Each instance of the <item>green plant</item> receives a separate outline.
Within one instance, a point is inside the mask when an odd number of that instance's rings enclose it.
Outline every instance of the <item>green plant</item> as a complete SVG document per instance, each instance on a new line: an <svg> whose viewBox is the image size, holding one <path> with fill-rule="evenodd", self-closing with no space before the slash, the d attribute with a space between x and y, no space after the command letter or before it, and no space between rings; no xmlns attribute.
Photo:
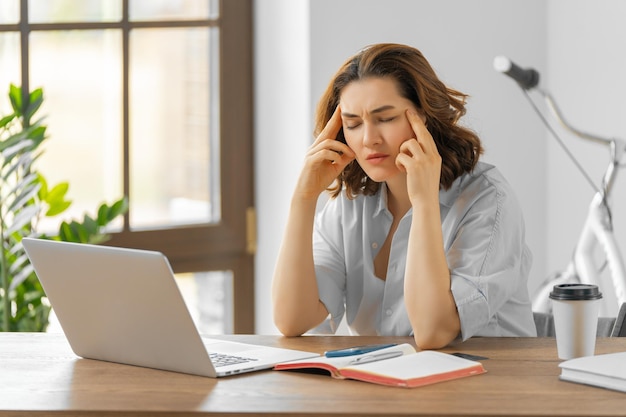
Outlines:
<svg viewBox="0 0 626 417"><path fill-rule="evenodd" d="M42 217L54 217L66 211L72 203L67 198L69 183L63 182L50 187L45 178L34 165L43 152L39 147L47 138L43 117L33 120L43 101L43 91L39 88L25 95L18 86L12 85L8 91L13 113L0 118L0 319L0 331L46 331L50 309L45 299L45 294L23 249L22 238L28 236L74 242L99 244L109 239L104 229L111 221L128 210L127 198L122 198L109 205L104 203L99 206L95 218L85 214L81 221L62 222L56 234L46 235L37 231L37 225Z"/></svg>

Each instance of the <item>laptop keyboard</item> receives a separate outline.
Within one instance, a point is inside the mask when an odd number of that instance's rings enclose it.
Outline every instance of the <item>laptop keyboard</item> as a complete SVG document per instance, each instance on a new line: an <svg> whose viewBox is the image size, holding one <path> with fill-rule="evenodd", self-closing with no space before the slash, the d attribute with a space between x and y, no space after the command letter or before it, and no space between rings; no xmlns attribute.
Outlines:
<svg viewBox="0 0 626 417"><path fill-rule="evenodd" d="M259 360L255 358L250 358L219 353L210 353L209 355L214 366L214 367L218 367L230 365L246 363L251 362Z"/></svg>

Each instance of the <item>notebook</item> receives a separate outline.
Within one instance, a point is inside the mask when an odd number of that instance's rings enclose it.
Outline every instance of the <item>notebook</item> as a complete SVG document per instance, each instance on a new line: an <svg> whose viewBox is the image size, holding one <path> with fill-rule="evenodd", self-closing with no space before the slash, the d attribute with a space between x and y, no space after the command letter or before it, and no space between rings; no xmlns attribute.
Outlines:
<svg viewBox="0 0 626 417"><path fill-rule="evenodd" d="M167 258L160 252L25 238L22 243L53 308L63 331L74 353L80 357L211 377L220 377L264 369L270 369L277 363L319 356L319 353L248 344L201 337L181 294Z"/></svg>
<svg viewBox="0 0 626 417"><path fill-rule="evenodd" d="M626 392L626 352L610 353L581 357L570 359L560 363L561 372L560 379L562 380L604 388L619 391Z"/></svg>

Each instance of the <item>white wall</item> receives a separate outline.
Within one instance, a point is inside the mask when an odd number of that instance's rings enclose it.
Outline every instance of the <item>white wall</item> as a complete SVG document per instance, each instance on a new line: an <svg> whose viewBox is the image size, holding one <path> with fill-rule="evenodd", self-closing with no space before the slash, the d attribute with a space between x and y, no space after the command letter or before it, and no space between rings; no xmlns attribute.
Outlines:
<svg viewBox="0 0 626 417"><path fill-rule="evenodd" d="M525 66L533 66L542 72L546 71L547 5L543 0L313 0L263 0L255 4L256 94L255 179L259 234L259 248L256 259L256 325L258 333L275 333L270 308L270 282L292 190L305 152L312 139L311 128L315 105L328 80L345 59L369 43L394 42L411 44L422 51L445 82L449 85L471 95L465 120L483 139L486 151L483 159L498 166L517 191L526 216L527 238L535 257L531 285L533 289L546 274L547 254L546 239L547 217L546 197L547 147L544 130L529 108L514 82L492 70L493 57L504 53Z"/></svg>
<svg viewBox="0 0 626 417"><path fill-rule="evenodd" d="M548 10L548 87L557 100L563 113L570 122L581 130L611 137L626 138L626 102L623 97L626 90L626 26L624 20L626 13L626 2L619 0L550 0ZM548 150L547 247L547 267L549 271L557 270L567 263L570 258L585 216L593 191L554 140L547 137L549 144ZM562 138L595 181L599 182L608 161L608 151L600 146L588 143L574 136L563 134ZM626 249L626 180L622 171L614 185L613 208L615 232L621 247ZM605 297L611 297L610 286L606 284L604 292ZM605 315L612 315L615 311L606 310Z"/></svg>
<svg viewBox="0 0 626 417"><path fill-rule="evenodd" d="M304 153L307 148L311 130L309 40L309 10L308 1L278 0L256 2L254 11L255 85L255 186L257 217L258 248L255 263L256 287L256 333L268 334L276 333L272 320L270 300L270 287L273 270L288 210L290 198Z"/></svg>

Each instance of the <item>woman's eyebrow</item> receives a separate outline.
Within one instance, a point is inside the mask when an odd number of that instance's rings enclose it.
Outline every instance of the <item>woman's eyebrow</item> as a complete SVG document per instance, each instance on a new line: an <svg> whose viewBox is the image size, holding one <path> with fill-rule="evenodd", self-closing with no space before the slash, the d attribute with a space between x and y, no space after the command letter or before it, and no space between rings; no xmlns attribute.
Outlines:
<svg viewBox="0 0 626 417"><path fill-rule="evenodd" d="M369 112L371 114L375 114L385 112L385 111L394 109L396 108L392 105L383 105L383 106L376 108ZM361 116L345 112L342 112L342 117L349 118L356 118Z"/></svg>
<svg viewBox="0 0 626 417"><path fill-rule="evenodd" d="M396 109L395 108L395 107L391 105L385 105L380 107L379 107L371 111L370 113L373 114L384 112L388 110Z"/></svg>

